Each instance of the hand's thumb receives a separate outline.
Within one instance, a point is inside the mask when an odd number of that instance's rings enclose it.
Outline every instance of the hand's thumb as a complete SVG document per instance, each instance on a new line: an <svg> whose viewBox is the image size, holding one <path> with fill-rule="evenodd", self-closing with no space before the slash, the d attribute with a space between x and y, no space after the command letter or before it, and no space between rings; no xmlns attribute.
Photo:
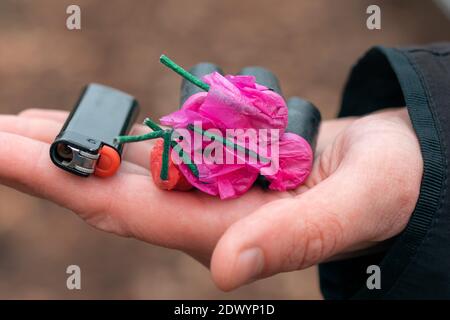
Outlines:
<svg viewBox="0 0 450 320"><path fill-rule="evenodd" d="M339 181L339 177L336 175L327 179L308 191L296 197L277 201L267 204L247 217L237 222L228 229L219 241L213 254L211 265L211 270L214 281L222 290L230 290L254 280L272 275L279 272L296 270L308 267L332 256L337 252L343 252L354 243L360 243L371 227L364 220L368 206L363 199L367 199L367 195L360 194L364 188L355 189Z"/></svg>

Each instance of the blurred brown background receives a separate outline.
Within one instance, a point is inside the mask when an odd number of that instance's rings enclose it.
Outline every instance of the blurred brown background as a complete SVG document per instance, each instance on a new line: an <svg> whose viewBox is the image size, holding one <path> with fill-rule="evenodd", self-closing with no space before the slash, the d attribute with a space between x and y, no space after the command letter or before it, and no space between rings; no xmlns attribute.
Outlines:
<svg viewBox="0 0 450 320"><path fill-rule="evenodd" d="M356 0L286 1L238 0L216 1L158 1L42 0L38 1L0 0L0 113L14 113L32 107L71 109L83 85L94 81L117 87L136 96L142 105L141 117L148 115L156 118L177 108L180 79L157 61L163 52L187 68L198 61L212 61L222 66L227 72L232 73L247 65L261 65L273 70L280 77L285 95L300 95L316 103L326 118L333 117L337 110L341 90L351 66L364 51L376 43L390 46L424 43L450 39L450 23L431 1L366 1ZM280 275L229 293L219 292L211 281L207 270L183 254L99 232L81 222L75 215L46 201L34 198L0 186L0 298L219 298L314 299L321 298L315 269ZM70 4L79 4L82 11L82 31L70 31L65 28L66 8ZM369 31L366 27L366 9L369 4L379 4L382 11L382 31ZM82 273L82 291L66 290L66 267L71 264L81 265Z"/></svg>

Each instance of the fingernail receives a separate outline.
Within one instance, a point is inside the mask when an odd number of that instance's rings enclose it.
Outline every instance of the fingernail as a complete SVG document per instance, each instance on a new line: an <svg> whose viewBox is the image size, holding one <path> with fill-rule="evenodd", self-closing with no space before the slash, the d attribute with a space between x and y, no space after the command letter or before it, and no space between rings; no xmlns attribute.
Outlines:
<svg viewBox="0 0 450 320"><path fill-rule="evenodd" d="M255 248L247 249L240 253L235 267L236 281L238 285L242 285L250 282L258 277L262 271L264 266L264 258L262 250L256 247Z"/></svg>

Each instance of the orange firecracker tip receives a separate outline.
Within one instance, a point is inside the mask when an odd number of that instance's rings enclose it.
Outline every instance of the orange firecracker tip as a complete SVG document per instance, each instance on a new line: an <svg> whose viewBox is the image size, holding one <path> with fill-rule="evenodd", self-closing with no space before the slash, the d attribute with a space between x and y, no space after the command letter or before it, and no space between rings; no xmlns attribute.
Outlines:
<svg viewBox="0 0 450 320"><path fill-rule="evenodd" d="M161 180L162 159L162 155L164 150L164 139L157 139L153 148L150 155L150 170L155 184L160 188L166 190L174 190L187 191L193 188L192 186L184 176L179 169L173 162L169 155L168 180Z"/></svg>

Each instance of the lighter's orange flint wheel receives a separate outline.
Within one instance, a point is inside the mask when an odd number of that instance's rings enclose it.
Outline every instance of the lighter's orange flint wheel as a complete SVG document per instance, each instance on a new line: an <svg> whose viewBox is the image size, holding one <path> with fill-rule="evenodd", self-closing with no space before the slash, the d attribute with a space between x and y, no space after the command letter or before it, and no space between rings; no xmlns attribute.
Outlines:
<svg viewBox="0 0 450 320"><path fill-rule="evenodd" d="M115 174L120 166L121 158L118 152L114 148L105 145L101 148L100 152L100 156L95 168L94 175L98 177L103 177L101 178L109 177Z"/></svg>

